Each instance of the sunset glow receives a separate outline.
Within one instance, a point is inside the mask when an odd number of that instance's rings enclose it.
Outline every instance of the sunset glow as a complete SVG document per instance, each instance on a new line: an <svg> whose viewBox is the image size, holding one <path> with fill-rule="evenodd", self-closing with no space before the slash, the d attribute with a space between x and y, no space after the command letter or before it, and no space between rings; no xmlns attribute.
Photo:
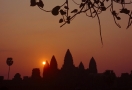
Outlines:
<svg viewBox="0 0 132 90"><path fill-rule="evenodd" d="M41 63L44 65L47 63L44 61Z"/></svg>

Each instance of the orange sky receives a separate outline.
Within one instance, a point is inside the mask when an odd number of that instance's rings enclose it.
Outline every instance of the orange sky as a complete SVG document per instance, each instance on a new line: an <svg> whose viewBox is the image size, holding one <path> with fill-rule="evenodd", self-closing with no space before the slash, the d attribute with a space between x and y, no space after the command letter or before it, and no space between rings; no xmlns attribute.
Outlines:
<svg viewBox="0 0 132 90"><path fill-rule="evenodd" d="M99 32L99 28L97 18L92 19L85 16L85 14L78 15L69 25L66 25L61 28L60 27L61 24L58 23L61 16L54 16L50 13L46 13L40 10L36 7L30 7L30 3L29 0L0 0L0 7L0 75L5 76L5 80L7 77L8 67L6 64L6 60L8 57L12 57L15 63L11 67L11 79L16 72L21 73L22 77L26 75L30 76L32 69L37 67L42 70L43 65L41 61L46 60L50 61L51 58L54 54L58 63L59 69L62 66L67 49L70 49L73 57L75 66L78 66L81 60L86 68L88 68L90 58L93 56L95 58L99 73L103 72L107 69L113 69L119 77L121 72L126 72L130 73L132 69L132 31L131 32L132 27L126 30L127 23L128 17L121 14L122 20L118 22L122 25L121 29L116 26L113 20L112 16L110 12L104 12L100 15L102 28L102 33L104 45L102 46L100 39ZM66 0L59 0L53 3L53 1L44 0L45 2L45 8L51 10L54 6L62 4ZM74 9L75 6L71 3L71 7ZM113 7L118 9L120 7Z"/></svg>

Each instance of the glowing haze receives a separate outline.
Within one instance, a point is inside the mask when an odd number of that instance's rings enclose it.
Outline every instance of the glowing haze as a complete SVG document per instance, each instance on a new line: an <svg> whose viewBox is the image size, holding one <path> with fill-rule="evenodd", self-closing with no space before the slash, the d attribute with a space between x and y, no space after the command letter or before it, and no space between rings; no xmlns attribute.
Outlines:
<svg viewBox="0 0 132 90"><path fill-rule="evenodd" d="M17 72L21 74L22 77L26 75L31 77L31 72L33 68L40 68L42 73L42 69L43 67L42 62L46 60L49 62L52 56L55 55L58 63L58 66L60 69L64 61L64 57L67 49L70 49L73 57L75 66L78 66L81 60L86 68L88 68L89 62L92 56L95 58L97 64L98 72L101 73L107 69L111 69L115 71L115 73L119 76L122 72L126 72L130 73L132 69L132 35L131 26L127 31L126 29L128 17L122 14L122 20L119 22L122 26L121 30L116 26L114 22L111 14L108 9L108 12L103 12L100 16L102 28L102 34L104 45L102 46L100 39L98 22L97 18L91 19L93 18L89 18L84 14L79 15L68 25L66 25L61 28L60 27L61 24L58 23L61 16L53 17L51 13L46 13L42 11L37 7L30 7L30 0L0 0L0 6L0 75L5 76L5 80L7 77L8 67L6 64L6 60L8 57L12 57L14 62L11 68L10 77L12 78ZM53 7L57 5L61 5L65 0L58 0L54 2L54 0L44 0L45 4L45 8L49 10L53 8ZM72 9L77 6L72 3L71 4ZM119 8L118 6L114 8Z"/></svg>

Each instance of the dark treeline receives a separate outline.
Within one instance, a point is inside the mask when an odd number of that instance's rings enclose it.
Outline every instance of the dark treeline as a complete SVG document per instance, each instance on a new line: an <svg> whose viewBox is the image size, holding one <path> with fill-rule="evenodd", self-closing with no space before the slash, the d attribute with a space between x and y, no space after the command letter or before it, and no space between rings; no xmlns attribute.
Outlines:
<svg viewBox="0 0 132 90"><path fill-rule="evenodd" d="M96 62L94 58L92 57L89 63L89 67L86 69L85 69L83 64L81 61L78 67L75 67L74 65L72 56L69 49L68 49L65 55L64 60L64 64L63 64L61 69L58 69L58 65L55 56L52 57L50 63L46 62L43 69L43 77L40 76L40 70L39 68L35 68L32 70L32 74L30 77L26 76L25 75L22 79L21 77L22 76L18 73L15 74L13 79L11 80L4 80L4 76L0 76L0 90L132 90L132 71L131 74L126 73L122 73L120 77L117 77L113 70L107 70L103 73L98 73Z"/></svg>

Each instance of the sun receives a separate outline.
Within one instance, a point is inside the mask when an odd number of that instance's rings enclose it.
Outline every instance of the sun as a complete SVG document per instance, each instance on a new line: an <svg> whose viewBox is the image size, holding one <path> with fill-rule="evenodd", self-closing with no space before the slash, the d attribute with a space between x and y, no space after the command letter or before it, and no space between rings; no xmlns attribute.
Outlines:
<svg viewBox="0 0 132 90"><path fill-rule="evenodd" d="M44 65L47 63L44 61L41 63Z"/></svg>

